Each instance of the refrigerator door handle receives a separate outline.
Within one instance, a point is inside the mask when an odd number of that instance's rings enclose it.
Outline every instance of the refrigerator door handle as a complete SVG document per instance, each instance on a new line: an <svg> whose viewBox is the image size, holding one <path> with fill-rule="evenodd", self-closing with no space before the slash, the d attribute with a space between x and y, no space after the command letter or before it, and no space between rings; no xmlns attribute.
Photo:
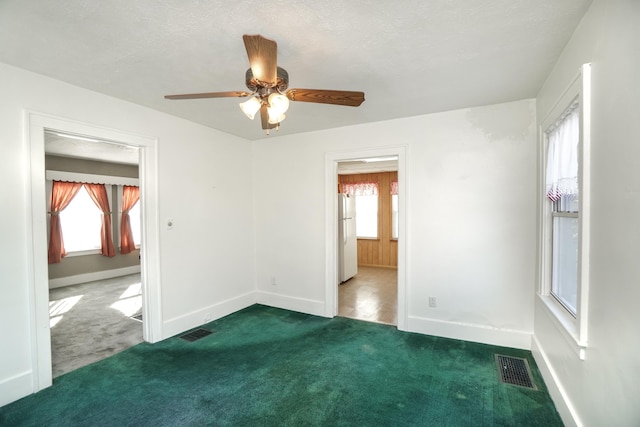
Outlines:
<svg viewBox="0 0 640 427"><path fill-rule="evenodd" d="M348 222L347 220L343 220L343 245L346 245L347 241L348 231Z"/></svg>
<svg viewBox="0 0 640 427"><path fill-rule="evenodd" d="M344 196L341 198L342 204L342 217L343 219L347 217L347 209L346 196Z"/></svg>

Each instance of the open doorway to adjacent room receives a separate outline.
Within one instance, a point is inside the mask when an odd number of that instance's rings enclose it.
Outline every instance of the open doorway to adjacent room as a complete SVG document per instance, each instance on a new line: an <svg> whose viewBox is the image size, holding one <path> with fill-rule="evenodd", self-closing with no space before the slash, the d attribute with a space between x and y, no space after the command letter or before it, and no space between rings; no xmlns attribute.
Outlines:
<svg viewBox="0 0 640 427"><path fill-rule="evenodd" d="M339 203L338 210L338 264L339 278L337 315L345 317L386 324L397 325L398 319L398 223L399 219L398 186L398 156L380 156L341 161L337 163ZM353 247L350 254L349 245ZM356 266L348 267L355 262ZM351 209L345 206L352 205Z"/></svg>
<svg viewBox="0 0 640 427"><path fill-rule="evenodd" d="M29 180L29 235L28 256L30 275L29 298L31 302L29 315L32 333L30 337L32 351L31 366L34 393L53 384L51 324L61 325L65 316L70 319L69 308L79 307L79 301L86 296L71 295L69 300L50 300L49 271L49 241L51 222L47 177L52 180L55 176L46 171L46 156L54 151L52 147L45 148L46 133L53 132L84 138L91 148L102 150L108 145L112 148L131 152L138 160L140 211L140 244L141 250L135 260L139 277L118 295L119 302L116 306L122 309L128 302L137 306L141 300L144 323L138 322L135 328L142 329L142 340L153 343L162 339L161 290L159 270L158 207L157 168L157 139L155 138L25 110L26 138ZM99 208L100 223L104 223L102 212L110 212L113 208L104 202L110 198L109 203L118 198L118 194L110 196L106 191L89 189L90 197ZM88 171L68 172L100 179L106 173L93 163ZM103 279L92 275L90 271L75 270L71 275L74 281L80 277L90 281ZM76 156L82 157L83 150L77 147ZM112 269L123 271L120 267L111 265ZM96 316L84 320L91 323ZM59 285L69 284L66 278ZM58 181L66 180L58 176ZM130 298L126 295L138 294ZM105 247L101 245L100 253Z"/></svg>
<svg viewBox="0 0 640 427"><path fill-rule="evenodd" d="M49 256L48 265L49 301L52 371L55 377L110 356L143 341L142 284L140 269L140 244L141 230L139 168L139 148L79 135L53 130L46 130L44 135L47 212L49 223L52 215L57 215L66 254L61 257ZM52 208L52 191L63 195L61 185L75 192L64 208ZM105 235L104 211L108 212L109 225ZM51 228L49 224L47 238L50 242ZM98 200L101 193L105 200Z"/></svg>

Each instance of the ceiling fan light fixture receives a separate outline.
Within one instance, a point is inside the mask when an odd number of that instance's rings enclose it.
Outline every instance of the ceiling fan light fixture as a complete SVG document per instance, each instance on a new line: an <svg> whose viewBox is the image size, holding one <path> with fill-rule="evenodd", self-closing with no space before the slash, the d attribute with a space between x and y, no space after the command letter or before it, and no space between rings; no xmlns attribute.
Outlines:
<svg viewBox="0 0 640 427"><path fill-rule="evenodd" d="M279 125L285 118L285 114L291 101L358 107L364 102L364 93L356 91L293 88L289 90L289 76L287 71L277 65L277 42L259 35L252 35L244 34L243 39L250 67L245 73L245 83L250 92L242 91L234 91L165 95L166 99L172 100L239 97L248 99L239 105L244 114L252 121L260 111L260 121L263 129L268 135L271 128L279 129Z"/></svg>
<svg viewBox="0 0 640 427"><path fill-rule="evenodd" d="M278 124L282 122L286 117L285 113L278 116L272 116L270 112L268 122L270 124Z"/></svg>
<svg viewBox="0 0 640 427"><path fill-rule="evenodd" d="M284 114L288 110L289 106L289 99L285 95L275 92L270 94L268 98L269 110L270 115L279 116Z"/></svg>
<svg viewBox="0 0 640 427"><path fill-rule="evenodd" d="M259 98L254 96L246 101L239 103L239 105L244 114L251 120L253 120L256 114L260 109L262 104Z"/></svg>

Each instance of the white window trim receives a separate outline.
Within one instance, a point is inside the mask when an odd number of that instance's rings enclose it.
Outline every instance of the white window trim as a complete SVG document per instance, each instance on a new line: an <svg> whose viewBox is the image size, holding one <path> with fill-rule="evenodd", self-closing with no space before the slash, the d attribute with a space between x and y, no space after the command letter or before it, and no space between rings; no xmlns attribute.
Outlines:
<svg viewBox="0 0 640 427"><path fill-rule="evenodd" d="M91 250L72 251L68 251L64 258L67 258L79 256L94 255L100 255L102 250L98 249L93 249Z"/></svg>
<svg viewBox="0 0 640 427"><path fill-rule="evenodd" d="M581 360L585 359L588 340L589 253L590 249L590 190L591 104L591 64L585 64L571 84L542 121L539 129L540 145L540 188L544 190L545 186L544 177L545 177L548 143L546 131L576 98L578 98L580 111L579 175L578 177L580 193L578 276L577 314L575 318L551 295L552 217L549 203L542 199L544 191L539 192L540 196L539 210L541 221L539 268L540 273L538 295L547 311L564 338Z"/></svg>

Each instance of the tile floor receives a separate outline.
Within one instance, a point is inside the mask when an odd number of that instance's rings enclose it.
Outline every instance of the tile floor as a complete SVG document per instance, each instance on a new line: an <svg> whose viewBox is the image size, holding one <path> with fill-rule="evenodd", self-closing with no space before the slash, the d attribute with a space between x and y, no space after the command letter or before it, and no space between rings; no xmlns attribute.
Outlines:
<svg viewBox="0 0 640 427"><path fill-rule="evenodd" d="M339 285L339 291L338 316L346 317L379 323L397 325L397 269L358 266L358 275Z"/></svg>

